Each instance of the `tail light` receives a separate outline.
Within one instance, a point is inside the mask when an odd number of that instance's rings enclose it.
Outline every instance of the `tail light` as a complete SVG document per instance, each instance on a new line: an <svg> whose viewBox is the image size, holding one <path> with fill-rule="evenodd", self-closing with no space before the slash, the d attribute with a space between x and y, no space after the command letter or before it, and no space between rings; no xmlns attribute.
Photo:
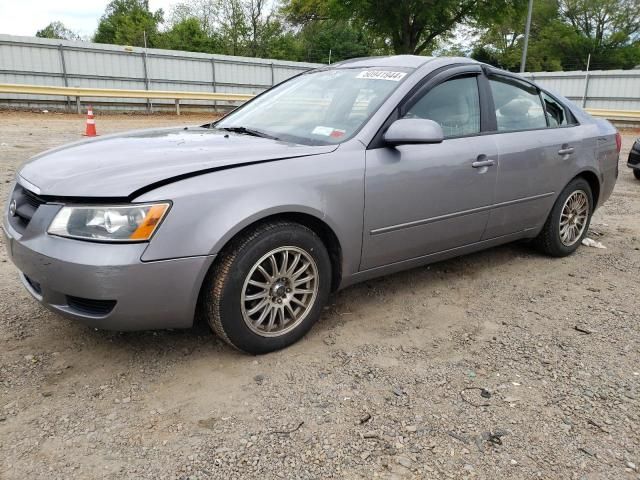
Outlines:
<svg viewBox="0 0 640 480"><path fill-rule="evenodd" d="M622 137L620 133L621 132L616 132L616 144L617 152L620 153L622 145Z"/></svg>

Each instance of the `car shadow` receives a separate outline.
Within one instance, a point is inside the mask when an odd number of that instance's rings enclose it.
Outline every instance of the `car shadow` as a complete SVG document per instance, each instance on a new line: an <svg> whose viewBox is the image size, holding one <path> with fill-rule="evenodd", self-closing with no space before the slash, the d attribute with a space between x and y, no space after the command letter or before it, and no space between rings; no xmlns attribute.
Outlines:
<svg viewBox="0 0 640 480"><path fill-rule="evenodd" d="M188 375L199 381L234 382L239 390L267 365L285 365L290 369L295 369L294 363L332 357L337 350L350 350L367 343L378 344L417 341L427 346L433 335L448 337L452 326L463 328L469 321L464 315L465 307L455 304L470 301L479 294L469 284L498 278L495 272L509 264L522 263L522 272L530 268L532 262L551 261L523 243L515 243L394 274L355 285L333 294L319 322L304 339L287 349L258 357L244 354L229 346L211 332L207 325L199 321L192 329L131 332L114 332L91 329L48 312L43 313L35 302L25 312L22 321L33 320L36 324L26 328L29 333L24 342L15 343L15 353L22 355L35 351L43 360L41 364L49 371L49 382L59 386L86 378L94 378L106 383L116 378L162 378L166 375ZM404 303L410 300L418 301L421 309L414 321L423 323L423 329L419 335L397 328L407 313ZM431 304L423 306L435 288L442 290L437 300L464 312L452 321L431 310ZM450 299L447 290L457 294L457 300ZM59 370L72 366L59 377Z"/></svg>
<svg viewBox="0 0 640 480"><path fill-rule="evenodd" d="M391 292L398 297L428 286L437 277L438 281L457 286L465 281L465 276L472 276L488 272L517 259L521 261L538 258L549 258L539 253L526 242L522 241L509 244L466 255L374 279L348 287L332 294L320 320L311 333L320 334L334 328L337 323L346 319L335 311L344 305L349 305L351 314L358 313L352 309L376 296L377 292ZM140 356L148 353L156 355L161 351L171 351L177 349L192 349L206 346L220 352L226 352L233 355L244 355L223 342L214 335L204 320L197 318L192 328L181 330L162 330L135 332L112 332L97 330L93 331L96 341L109 341L115 348L134 349Z"/></svg>

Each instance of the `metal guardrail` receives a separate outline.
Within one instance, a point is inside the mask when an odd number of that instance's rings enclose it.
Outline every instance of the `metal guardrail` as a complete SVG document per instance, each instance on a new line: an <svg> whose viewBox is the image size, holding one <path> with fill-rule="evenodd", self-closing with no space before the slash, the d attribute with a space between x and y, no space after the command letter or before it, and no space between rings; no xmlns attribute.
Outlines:
<svg viewBox="0 0 640 480"><path fill-rule="evenodd" d="M75 97L78 108L80 114L80 97L92 98L99 97L122 98L157 99L174 99L176 107L176 113L180 116L180 100L201 100L243 102L251 99L255 95L188 91L138 90L89 88L53 86L14 84L0 84L0 93L27 95L34 95ZM592 115L613 120L640 122L640 111L597 109L589 108L585 110Z"/></svg>
<svg viewBox="0 0 640 480"><path fill-rule="evenodd" d="M95 97L122 98L159 99L171 99L175 101L177 115L180 115L180 100L204 100L238 102L244 102L254 97L254 95L243 94L221 93L189 91L136 90L71 87L15 84L0 84L0 93L27 95L58 96L75 97L78 111L80 114L80 98Z"/></svg>
<svg viewBox="0 0 640 480"><path fill-rule="evenodd" d="M170 50L151 49L51 39L40 39L0 34L0 83L12 83L29 84L36 81L40 84L47 85L55 84L67 87L85 85L94 85L110 89L183 90L213 92L234 91L253 94L267 89L286 78L321 65L271 59L249 58ZM103 99L100 103L110 107L138 107L145 102L147 111L153 111L153 101L143 96L143 101L122 98L114 101ZM72 111L73 97L67 96L63 99L42 97L24 100L28 103L66 103L66 111ZM0 104L20 103L20 99L0 99Z"/></svg>
<svg viewBox="0 0 640 480"><path fill-rule="evenodd" d="M597 109L587 108L586 111L592 115L598 117L602 117L611 120L627 121L640 122L640 111L626 110L619 110Z"/></svg>

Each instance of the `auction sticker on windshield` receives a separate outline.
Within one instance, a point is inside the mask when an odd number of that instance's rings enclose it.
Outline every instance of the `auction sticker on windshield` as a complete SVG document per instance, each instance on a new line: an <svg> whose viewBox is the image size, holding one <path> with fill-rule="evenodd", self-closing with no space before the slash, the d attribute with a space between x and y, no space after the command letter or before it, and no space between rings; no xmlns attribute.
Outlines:
<svg viewBox="0 0 640 480"><path fill-rule="evenodd" d="M405 72L384 71L372 70L366 70L357 75L356 78L361 79L371 79L380 80L399 81L406 76Z"/></svg>
<svg viewBox="0 0 640 480"><path fill-rule="evenodd" d="M346 132L345 130L332 128L334 127L317 126L311 133L314 135L326 136L330 136L335 138L339 138L343 136Z"/></svg>

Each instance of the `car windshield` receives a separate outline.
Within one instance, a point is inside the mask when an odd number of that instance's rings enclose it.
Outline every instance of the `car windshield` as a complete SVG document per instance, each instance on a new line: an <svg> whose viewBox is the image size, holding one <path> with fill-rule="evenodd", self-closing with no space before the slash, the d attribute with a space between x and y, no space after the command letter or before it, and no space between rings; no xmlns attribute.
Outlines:
<svg viewBox="0 0 640 480"><path fill-rule="evenodd" d="M410 70L406 69L345 68L341 69L327 69L306 73L275 87L244 106L234 111L217 123L214 127L240 133L274 138L289 142L316 145L334 144L342 142L353 136L406 77Z"/></svg>

